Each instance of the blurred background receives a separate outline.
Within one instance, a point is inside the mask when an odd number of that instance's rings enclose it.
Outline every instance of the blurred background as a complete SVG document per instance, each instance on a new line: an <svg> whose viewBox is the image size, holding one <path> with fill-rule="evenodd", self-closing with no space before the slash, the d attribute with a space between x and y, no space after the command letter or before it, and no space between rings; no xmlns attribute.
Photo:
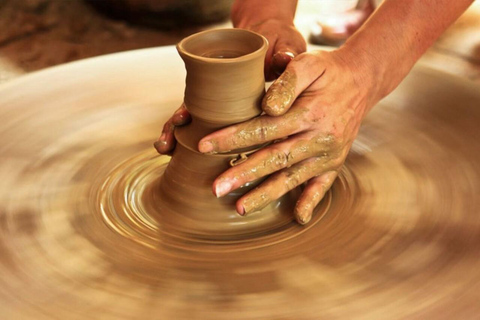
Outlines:
<svg viewBox="0 0 480 320"><path fill-rule="evenodd" d="M0 84L26 73L72 61L105 54L135 49L175 44L186 36L201 30L222 27L231 27L229 20L229 13L232 0L0 0ZM480 1L477 0L470 8L437 42L427 53L422 60L433 67L452 73L480 81ZM357 4L357 0L299 0L295 23L307 40L318 21L345 11L352 10Z"/></svg>

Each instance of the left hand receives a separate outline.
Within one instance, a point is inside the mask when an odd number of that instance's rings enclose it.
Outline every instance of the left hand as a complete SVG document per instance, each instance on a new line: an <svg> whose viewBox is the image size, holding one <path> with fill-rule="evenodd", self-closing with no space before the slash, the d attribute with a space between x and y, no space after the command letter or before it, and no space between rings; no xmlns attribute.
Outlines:
<svg viewBox="0 0 480 320"><path fill-rule="evenodd" d="M265 77L266 81L273 81L283 72L290 61L296 56L306 51L306 43L303 37L293 24L281 20L269 19L256 24L241 24L237 27L256 32L264 36L267 40L269 45L265 57Z"/></svg>
<svg viewBox="0 0 480 320"><path fill-rule="evenodd" d="M296 205L294 214L299 223L304 224L310 221L314 209L331 186L344 162L366 112L372 105L373 99L369 96L372 88L364 79L360 79L354 67L340 50L330 52L319 51L301 54L289 63L285 71L271 86L263 99L262 108L266 114L246 122L231 126L208 135L199 142L199 151L204 153L213 152L223 152L257 145L267 142L283 139L250 155L247 161L229 169L216 178L213 185L213 192L218 198L245 184L271 174L262 184L243 196L237 201L236 209L241 216L261 209L269 203L305 182L307 183Z"/></svg>

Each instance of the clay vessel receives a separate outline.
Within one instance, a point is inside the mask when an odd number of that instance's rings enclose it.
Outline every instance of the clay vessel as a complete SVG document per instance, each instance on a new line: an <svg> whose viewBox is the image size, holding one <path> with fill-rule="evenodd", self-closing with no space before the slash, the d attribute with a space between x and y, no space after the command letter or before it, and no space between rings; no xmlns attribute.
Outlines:
<svg viewBox="0 0 480 320"><path fill-rule="evenodd" d="M218 200L212 193L212 184L215 178L229 167L232 160L239 158L239 153L250 154L255 148L234 151L227 154L202 154L197 151L198 141L204 136L214 131L229 125L245 121L257 116L261 113L261 100L265 92L264 70L264 58L268 45L265 38L255 33L239 29L222 29L202 32L186 38L177 45L177 50L184 61L187 73L184 101L193 121L188 125L177 129L175 133L177 144L171 160L162 178L158 200L158 205L162 207L162 221L185 232L203 235L239 235L278 228L292 221L292 205L288 195L259 212L255 212L245 217L237 215L234 204L238 198L257 184L247 185Z"/></svg>

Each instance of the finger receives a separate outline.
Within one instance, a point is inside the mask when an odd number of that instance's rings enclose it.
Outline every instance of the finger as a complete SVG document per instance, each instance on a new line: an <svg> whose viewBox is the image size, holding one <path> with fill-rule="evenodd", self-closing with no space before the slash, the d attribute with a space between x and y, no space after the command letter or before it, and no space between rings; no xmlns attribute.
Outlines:
<svg viewBox="0 0 480 320"><path fill-rule="evenodd" d="M276 76L281 75L285 70L289 62L297 55L306 51L306 43L303 37L294 27L290 27L290 35L288 36L279 37L275 45L271 64Z"/></svg>
<svg viewBox="0 0 480 320"><path fill-rule="evenodd" d="M272 66L273 72L277 75L275 76L280 76L285 70L288 64L297 54L291 51L294 51L292 50L287 50L289 49L285 50L278 51L273 55L271 64Z"/></svg>
<svg viewBox="0 0 480 320"><path fill-rule="evenodd" d="M163 154L168 154L174 148L176 143L174 137L174 129L175 127L173 123L172 118L170 118L164 125L161 136L159 138L154 144L154 146L158 153Z"/></svg>
<svg viewBox="0 0 480 320"><path fill-rule="evenodd" d="M199 151L203 153L224 152L257 145L267 142L276 140L305 130L307 126L307 114L308 110L303 106L299 105L298 108L293 108L288 113L281 117L273 117L266 115L261 116L246 122L231 126L208 135L200 140L198 147Z"/></svg>
<svg viewBox="0 0 480 320"><path fill-rule="evenodd" d="M190 122L191 118L186 108L184 102L175 112L172 116L164 125L161 136L159 138L154 144L155 149L161 154L168 154L175 147L176 141L175 143L174 132L175 126L180 126Z"/></svg>
<svg viewBox="0 0 480 320"><path fill-rule="evenodd" d="M313 212L315 208L323 198L325 194L331 187L338 174L338 171L330 171L320 176L312 178L307 184L302 193L295 207L294 212L295 217L298 223L302 224L302 225L306 224L311 220Z"/></svg>
<svg viewBox="0 0 480 320"><path fill-rule="evenodd" d="M288 26L281 26L279 32L277 28L270 28L268 32L266 31L262 32L269 42L269 47L266 54L265 61L265 76L267 81L271 81L275 79L283 72L290 61L297 55L306 51L306 43L303 37L294 26L286 27Z"/></svg>
<svg viewBox="0 0 480 320"><path fill-rule="evenodd" d="M245 184L290 166L311 157L330 153L331 144L328 138L322 138L311 132L306 132L264 148L251 155L246 161L235 166L222 173L213 183L213 188L214 194L218 197L223 196Z"/></svg>
<svg viewBox="0 0 480 320"><path fill-rule="evenodd" d="M290 62L283 73L269 88L262 101L262 109L267 115L274 116L284 115L291 107L298 96L315 81L321 77L325 70L321 63L316 55L309 53L311 54L303 54L298 56Z"/></svg>
<svg viewBox="0 0 480 320"><path fill-rule="evenodd" d="M176 110L172 117L172 121L173 125L177 126L181 126L186 124L190 122L191 121L191 117L184 103L183 102L179 109Z"/></svg>
<svg viewBox="0 0 480 320"><path fill-rule="evenodd" d="M237 201L236 206L237 211L240 215L244 215L256 211L260 210L267 206L270 202L279 198L289 191L293 189L313 177L329 171L333 169L330 159L326 157L318 157L305 160L279 172L274 174L259 186L242 197Z"/></svg>

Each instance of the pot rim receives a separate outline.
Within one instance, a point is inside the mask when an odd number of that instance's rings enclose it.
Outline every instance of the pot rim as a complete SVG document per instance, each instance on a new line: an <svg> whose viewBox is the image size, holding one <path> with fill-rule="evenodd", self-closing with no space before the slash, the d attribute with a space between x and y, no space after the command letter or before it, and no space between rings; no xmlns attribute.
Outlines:
<svg viewBox="0 0 480 320"><path fill-rule="evenodd" d="M247 61L255 58L260 55L265 55L266 51L268 47L268 41L265 37L258 33L248 30L236 28L222 28L220 29L216 29L208 30L196 33L189 36L181 40L176 46L177 50L181 56L185 56L198 61L213 63L220 63L224 64ZM238 57L232 58L216 58L200 56L189 52L184 47L185 43L195 37L201 36L210 33L214 33L227 32L225 31L232 32L245 33L252 34L262 39L262 45L256 50L252 52Z"/></svg>

